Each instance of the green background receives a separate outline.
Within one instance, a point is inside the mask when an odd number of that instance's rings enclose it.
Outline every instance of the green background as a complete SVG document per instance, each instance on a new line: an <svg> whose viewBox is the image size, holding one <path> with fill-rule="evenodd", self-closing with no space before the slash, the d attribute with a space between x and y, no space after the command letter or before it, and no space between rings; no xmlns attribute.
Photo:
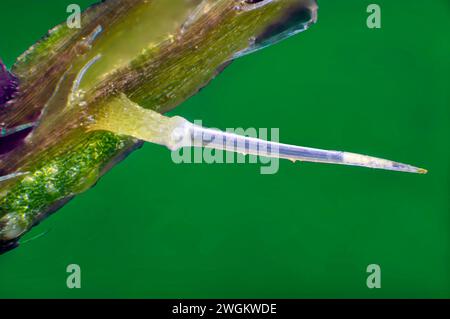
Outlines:
<svg viewBox="0 0 450 319"><path fill-rule="evenodd" d="M450 4L447 0L419 1L395 0L375 1L382 7L382 29L372 30L366 27L366 7L373 1L351 0L342 1L324 0L320 3L319 22L307 32L237 61L200 93L179 107L175 112L191 120L202 119L205 125L220 128L280 128L281 141L307 146L351 151L393 159L430 169L426 176L358 168L282 161L277 175L261 175L257 164L173 164L168 150L156 145L146 145L106 175L96 187L80 196L32 231L27 238L45 234L0 257L0 297L125 297L129 298L192 297L359 297L366 298L397 297L450 297L449 137L450 133ZM0 55L8 65L50 28L67 18L66 7L73 0L0 0ZM66 266L71 263L80 264L82 271L82 289L69 290L66 286ZM368 264L380 264L382 288L370 290L366 285ZM78 1L84 8L92 1Z"/></svg>

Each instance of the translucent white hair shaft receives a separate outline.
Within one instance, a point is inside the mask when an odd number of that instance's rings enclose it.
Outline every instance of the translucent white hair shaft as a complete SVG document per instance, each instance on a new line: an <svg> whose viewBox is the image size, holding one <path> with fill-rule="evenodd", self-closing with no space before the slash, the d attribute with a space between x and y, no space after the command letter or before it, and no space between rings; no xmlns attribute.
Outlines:
<svg viewBox="0 0 450 319"><path fill-rule="evenodd" d="M293 161L299 161L358 166L379 169L424 174L428 172L424 169L385 159L347 152L327 150L284 144L206 128L192 123L181 117L166 117L154 111L145 109L130 101L123 95L102 109L96 117L94 122L89 125L91 130L108 130L118 134L128 135L149 142L164 145L173 151L185 147L203 147L245 154L286 159Z"/></svg>

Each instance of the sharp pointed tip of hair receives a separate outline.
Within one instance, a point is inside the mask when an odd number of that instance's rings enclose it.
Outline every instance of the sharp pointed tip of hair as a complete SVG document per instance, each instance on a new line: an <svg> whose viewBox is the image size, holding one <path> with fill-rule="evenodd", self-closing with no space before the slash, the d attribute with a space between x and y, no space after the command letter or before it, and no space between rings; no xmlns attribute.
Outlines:
<svg viewBox="0 0 450 319"><path fill-rule="evenodd" d="M428 170L427 169L419 168L418 167L417 173L420 174L428 174Z"/></svg>

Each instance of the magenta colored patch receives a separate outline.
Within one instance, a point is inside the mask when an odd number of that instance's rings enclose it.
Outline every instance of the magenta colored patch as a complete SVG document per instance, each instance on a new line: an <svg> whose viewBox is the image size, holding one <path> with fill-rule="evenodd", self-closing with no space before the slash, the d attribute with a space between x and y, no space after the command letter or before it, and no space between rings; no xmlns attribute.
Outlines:
<svg viewBox="0 0 450 319"><path fill-rule="evenodd" d="M6 103L14 98L18 90L18 80L13 74L8 71L0 59L0 108L5 107Z"/></svg>

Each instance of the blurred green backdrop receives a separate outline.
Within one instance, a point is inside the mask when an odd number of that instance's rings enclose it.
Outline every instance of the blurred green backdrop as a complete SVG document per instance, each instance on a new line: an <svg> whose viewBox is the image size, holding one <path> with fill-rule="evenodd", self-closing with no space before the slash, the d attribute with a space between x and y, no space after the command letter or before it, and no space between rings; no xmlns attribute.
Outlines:
<svg viewBox="0 0 450 319"><path fill-rule="evenodd" d="M205 125L222 128L234 127L279 128L281 141L308 146L352 151L398 160L430 169L426 176L348 167L281 162L279 174L262 176L256 164L215 165L199 164L174 165L167 150L157 145L146 145L106 175L95 188L80 196L32 231L28 238L47 232L44 236L23 244L20 248L0 257L0 297L124 297L128 298L189 297L356 297L369 298L392 297L450 297L450 203L449 199L450 75L450 3L446 0L434 0L427 3L417 0L375 1L382 7L382 28L374 31L366 27L366 8L372 1L350 0L341 1L323 0L320 5L319 23L307 32L265 50L238 60L199 94L178 108L175 112L192 120L201 118ZM1 0L0 55L8 65L50 28L67 18L66 8L73 0ZM78 263L82 270L82 290L69 290L66 286L66 265ZM369 290L366 285L366 266L379 263L382 273L382 289ZM77 0L84 8L93 1Z"/></svg>

